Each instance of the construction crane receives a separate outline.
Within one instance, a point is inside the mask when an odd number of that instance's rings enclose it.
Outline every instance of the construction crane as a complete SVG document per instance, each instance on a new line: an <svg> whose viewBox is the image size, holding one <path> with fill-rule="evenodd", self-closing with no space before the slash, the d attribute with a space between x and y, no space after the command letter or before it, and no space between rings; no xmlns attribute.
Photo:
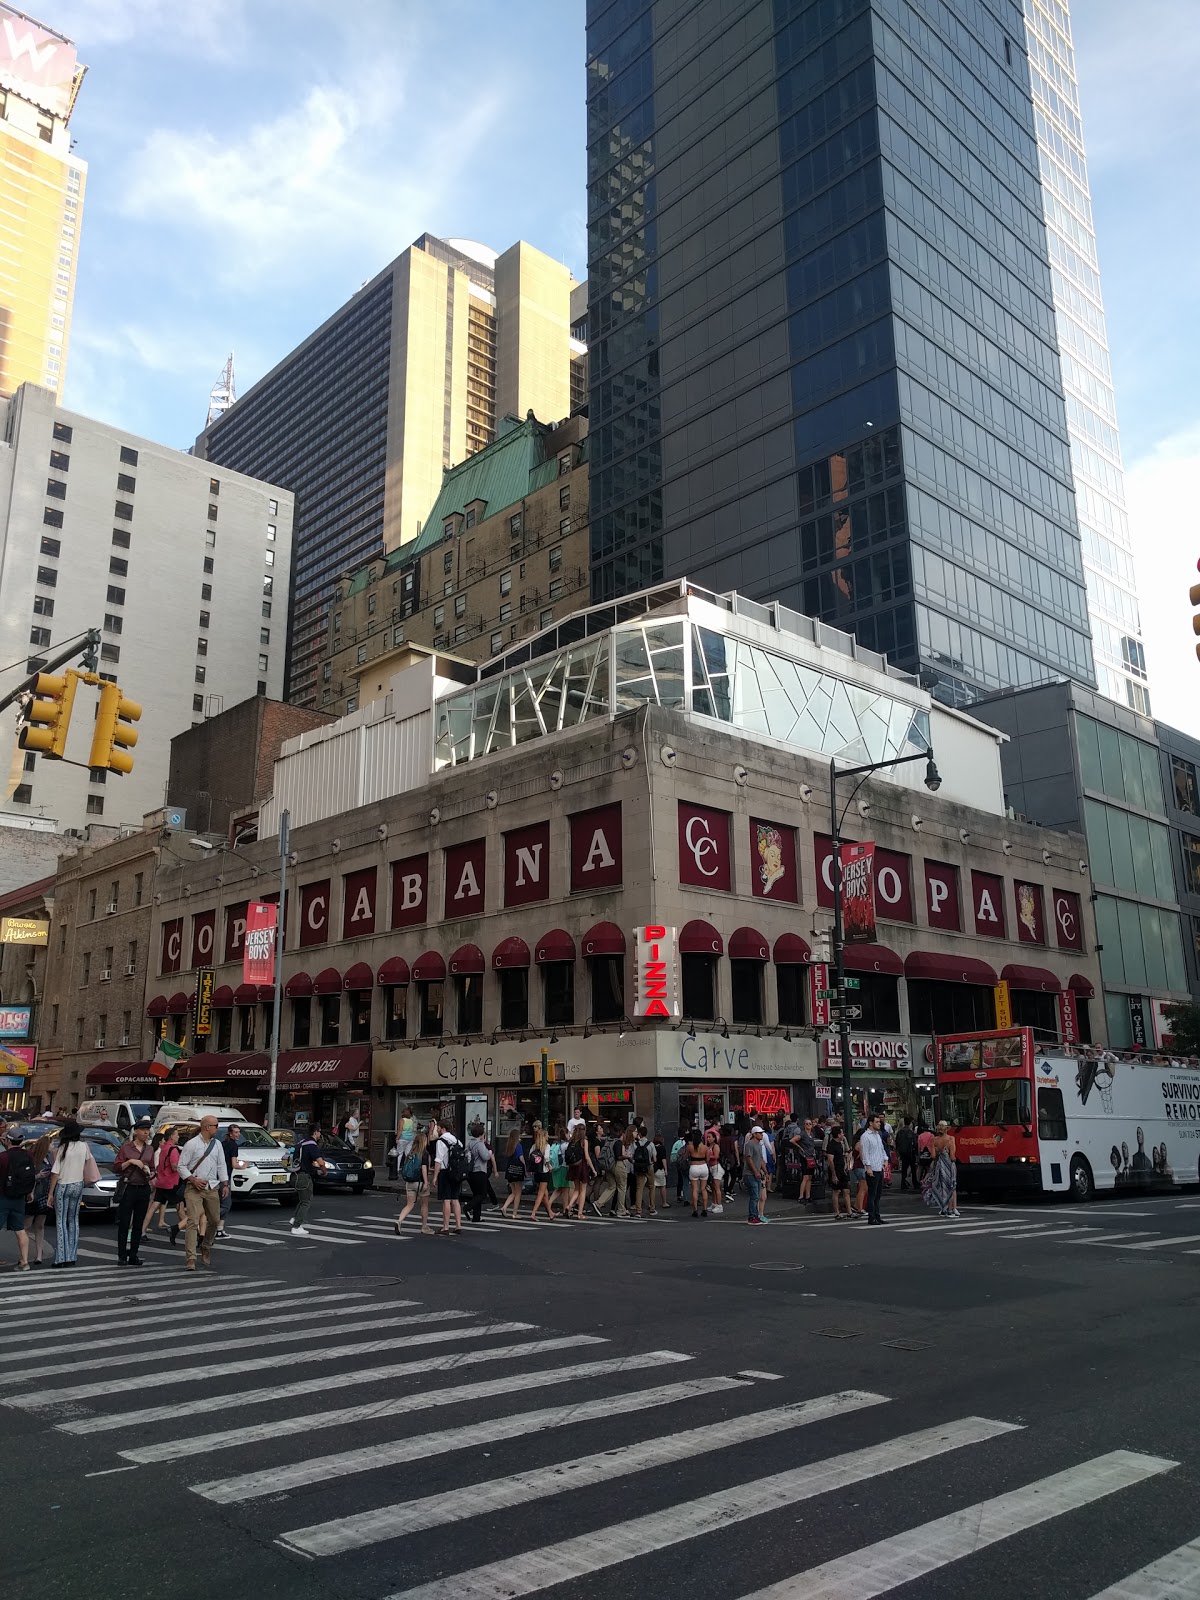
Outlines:
<svg viewBox="0 0 1200 1600"><path fill-rule="evenodd" d="M234 353L230 352L217 381L211 389L207 420L209 426L228 410L236 402L234 363Z"/></svg>

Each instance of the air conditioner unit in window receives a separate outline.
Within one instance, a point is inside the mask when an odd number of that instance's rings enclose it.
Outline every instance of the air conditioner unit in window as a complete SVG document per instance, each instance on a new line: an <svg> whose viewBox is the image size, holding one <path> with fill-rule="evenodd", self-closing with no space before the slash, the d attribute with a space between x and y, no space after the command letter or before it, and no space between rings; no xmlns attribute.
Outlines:
<svg viewBox="0 0 1200 1600"><path fill-rule="evenodd" d="M128 1035L123 1035L119 1041L119 1046L128 1046L131 1042Z"/></svg>
<svg viewBox="0 0 1200 1600"><path fill-rule="evenodd" d="M128 963L124 969L124 974L127 976L132 976L136 975L136 965L133 963Z"/></svg>
<svg viewBox="0 0 1200 1600"><path fill-rule="evenodd" d="M111 981L111 969L105 969L101 970L99 982L107 982Z"/></svg>
<svg viewBox="0 0 1200 1600"><path fill-rule="evenodd" d="M115 914L118 909L118 903L115 901L108 903L106 909L106 914Z"/></svg>

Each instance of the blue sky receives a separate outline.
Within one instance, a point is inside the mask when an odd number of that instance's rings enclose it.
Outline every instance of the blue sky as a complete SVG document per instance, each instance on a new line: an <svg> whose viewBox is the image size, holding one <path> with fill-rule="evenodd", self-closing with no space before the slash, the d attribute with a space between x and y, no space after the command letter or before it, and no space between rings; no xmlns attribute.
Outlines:
<svg viewBox="0 0 1200 1600"><path fill-rule="evenodd" d="M89 175L65 401L72 407L169 443L188 445L203 423L208 393L230 348L236 352L239 388L246 387L422 231L476 237L500 249L522 237L584 274L583 0L218 0L44 0L31 10L74 38L89 69L72 126ZM1093 196L1156 711L1200 735L1200 665L1192 655L1186 592L1200 551L1200 224L1194 154L1200 146L1200 37L1195 0L1075 0L1075 33Z"/></svg>

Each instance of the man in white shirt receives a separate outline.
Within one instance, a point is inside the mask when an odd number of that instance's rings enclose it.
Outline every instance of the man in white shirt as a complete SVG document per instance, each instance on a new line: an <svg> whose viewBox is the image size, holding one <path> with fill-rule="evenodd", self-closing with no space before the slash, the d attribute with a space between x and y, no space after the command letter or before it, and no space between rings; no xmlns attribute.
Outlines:
<svg viewBox="0 0 1200 1600"><path fill-rule="evenodd" d="M877 1114L869 1117L867 1126L860 1138L860 1145L864 1167L867 1175L868 1195L868 1225L882 1223L884 1219L880 1215L879 1204L883 1185L884 1171L888 1158L884 1140L880 1130L881 1119Z"/></svg>
<svg viewBox="0 0 1200 1600"><path fill-rule="evenodd" d="M187 1142L180 1153L179 1177L184 1186L184 1206L186 1221L185 1248L185 1269L195 1271L197 1234L201 1217L205 1218L205 1230L201 1245L201 1259L206 1267L211 1266L212 1246L220 1225L220 1202L229 1189L229 1175L223 1148L217 1136L218 1126L217 1118L210 1115L201 1119L198 1134Z"/></svg>
<svg viewBox="0 0 1200 1600"><path fill-rule="evenodd" d="M568 1119L566 1126L567 1138L569 1142L575 1128L578 1127L586 1127L586 1122L584 1114L584 1110L581 1105L577 1105L573 1116Z"/></svg>
<svg viewBox="0 0 1200 1600"><path fill-rule="evenodd" d="M349 1144L356 1150L358 1149L358 1142L360 1130L360 1121L352 1111L346 1119L345 1128L345 1136Z"/></svg>
<svg viewBox="0 0 1200 1600"><path fill-rule="evenodd" d="M434 1159L434 1185L438 1198L442 1203L443 1223L441 1234L449 1236L452 1210L454 1219L454 1234L462 1234L462 1221L460 1195L466 1165L465 1151L457 1138L449 1129L441 1128L436 1137Z"/></svg>

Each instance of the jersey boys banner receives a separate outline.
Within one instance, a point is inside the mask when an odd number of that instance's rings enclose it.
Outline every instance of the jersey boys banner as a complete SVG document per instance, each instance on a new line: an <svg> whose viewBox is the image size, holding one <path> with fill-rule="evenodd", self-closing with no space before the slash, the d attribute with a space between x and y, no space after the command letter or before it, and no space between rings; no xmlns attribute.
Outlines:
<svg viewBox="0 0 1200 1600"><path fill-rule="evenodd" d="M256 984L273 984L275 976L277 905L252 901L248 906L243 949L243 982Z"/></svg>
<svg viewBox="0 0 1200 1600"><path fill-rule="evenodd" d="M841 844L839 849L843 930L845 942L874 942L876 935L874 891L874 846L873 842Z"/></svg>

